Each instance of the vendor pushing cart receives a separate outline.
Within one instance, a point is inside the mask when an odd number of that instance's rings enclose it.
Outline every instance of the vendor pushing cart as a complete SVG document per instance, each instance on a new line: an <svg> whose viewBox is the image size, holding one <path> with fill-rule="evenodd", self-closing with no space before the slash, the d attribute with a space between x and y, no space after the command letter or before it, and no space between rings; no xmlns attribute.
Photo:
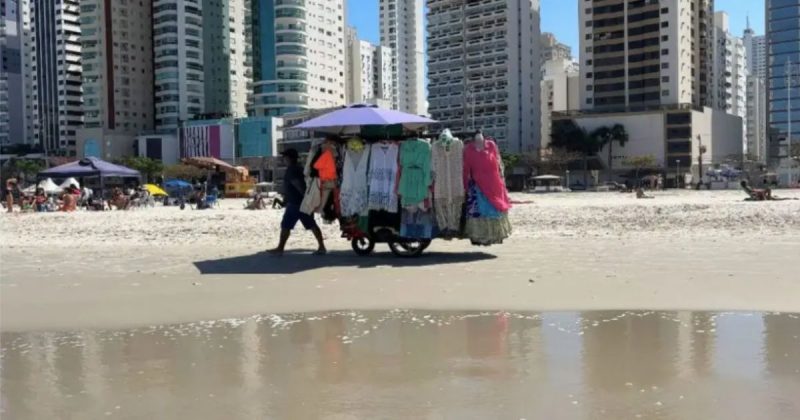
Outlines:
<svg viewBox="0 0 800 420"><path fill-rule="evenodd" d="M305 163L306 191L300 211L307 215L320 214L326 222L338 221L343 237L351 241L352 248L358 255L370 255L377 243L387 243L394 254L403 257L419 257L435 238L468 239L475 245L490 245L500 243L512 232L507 215L510 204L503 180L501 160L495 143L479 134L466 146L446 130L432 141L423 133L435 120L369 105L353 105L310 120L295 127L327 135L322 143L313 145Z"/></svg>

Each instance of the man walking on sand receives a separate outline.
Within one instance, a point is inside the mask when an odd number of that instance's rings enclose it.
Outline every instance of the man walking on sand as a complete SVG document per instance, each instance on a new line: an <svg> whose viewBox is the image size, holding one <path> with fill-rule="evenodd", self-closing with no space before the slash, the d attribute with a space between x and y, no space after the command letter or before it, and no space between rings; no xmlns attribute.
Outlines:
<svg viewBox="0 0 800 420"><path fill-rule="evenodd" d="M282 155L287 166L282 186L284 213L281 224L281 229L279 243L276 248L268 251L271 255L279 256L283 255L286 243L298 221L300 221L305 229L312 232L318 243L318 249L314 254L323 256L327 252L324 243L322 233L315 221L314 216L303 213L300 209L306 190L306 186L302 167L298 164L299 156L297 150L291 148L284 151Z"/></svg>

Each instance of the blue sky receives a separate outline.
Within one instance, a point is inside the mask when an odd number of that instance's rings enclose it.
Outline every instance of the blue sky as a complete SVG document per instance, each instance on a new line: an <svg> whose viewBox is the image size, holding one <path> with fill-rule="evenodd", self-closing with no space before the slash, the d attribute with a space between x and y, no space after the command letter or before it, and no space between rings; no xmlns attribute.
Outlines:
<svg viewBox="0 0 800 420"><path fill-rule="evenodd" d="M578 35L577 10L577 0L541 0L541 17L542 31L555 33L559 40L573 47L573 51L577 51ZM764 26L764 0L716 0L716 10L729 12L732 33L740 36L745 28L747 15L750 16L751 25L757 34L763 34ZM375 43L379 42L378 0L347 0L347 20L350 25L357 27L360 38Z"/></svg>

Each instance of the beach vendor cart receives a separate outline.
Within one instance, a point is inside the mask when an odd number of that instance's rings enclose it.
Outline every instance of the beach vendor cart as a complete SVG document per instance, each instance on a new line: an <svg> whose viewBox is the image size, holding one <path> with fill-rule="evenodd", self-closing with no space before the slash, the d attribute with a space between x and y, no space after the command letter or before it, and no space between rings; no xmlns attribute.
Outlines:
<svg viewBox="0 0 800 420"><path fill-rule="evenodd" d="M446 136L431 142L425 132L434 121L428 118L366 104L356 104L339 109L292 127L314 132L313 137L325 136L325 140L312 145L305 164L307 191L300 210L308 214L319 213L326 222L338 221L343 238L349 240L353 251L360 255L370 255L378 243L386 243L394 255L401 257L417 257L425 251L434 239L471 239L474 245L489 245L500 242L511 232L506 213L510 204L504 182L498 181L507 205L479 220L479 214L491 206L483 202L472 200L469 191L477 190L462 170L463 160L470 154L459 139ZM487 142L486 156L491 156L495 178L501 179L502 168L498 168L500 158L494 142ZM471 226L475 236L464 237L465 218L468 231ZM472 218L464 216L469 204L473 204ZM499 231L502 236L499 240L492 239Z"/></svg>

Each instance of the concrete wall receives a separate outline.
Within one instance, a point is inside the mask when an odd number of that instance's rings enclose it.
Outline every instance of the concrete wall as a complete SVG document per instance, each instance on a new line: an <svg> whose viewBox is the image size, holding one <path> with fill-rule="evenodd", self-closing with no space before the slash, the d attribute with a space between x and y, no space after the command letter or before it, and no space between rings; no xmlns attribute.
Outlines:
<svg viewBox="0 0 800 420"><path fill-rule="evenodd" d="M134 149L136 137L132 134L111 130L105 130L101 128L85 128L77 130L76 153L77 157L81 158L89 156L94 156L106 160L115 159L134 155L138 152Z"/></svg>
<svg viewBox="0 0 800 420"><path fill-rule="evenodd" d="M138 156L156 158L148 153L149 145L154 143L160 146L161 161L166 165L170 165L178 163L179 159L179 140L177 136L173 134L157 134L153 135L141 135L137 137L137 142Z"/></svg>
<svg viewBox="0 0 800 420"><path fill-rule="evenodd" d="M651 155L655 157L657 165L662 168L665 164L665 137L664 114L659 112L649 113L611 114L588 115L574 118L576 124L590 132L604 126L611 126L618 124L624 125L629 135L629 140L624 147L620 147L616 142L613 146L613 166L615 170L628 168L623 162L628 158L638 156ZM599 157L608 168L608 149L604 148L599 153Z"/></svg>

